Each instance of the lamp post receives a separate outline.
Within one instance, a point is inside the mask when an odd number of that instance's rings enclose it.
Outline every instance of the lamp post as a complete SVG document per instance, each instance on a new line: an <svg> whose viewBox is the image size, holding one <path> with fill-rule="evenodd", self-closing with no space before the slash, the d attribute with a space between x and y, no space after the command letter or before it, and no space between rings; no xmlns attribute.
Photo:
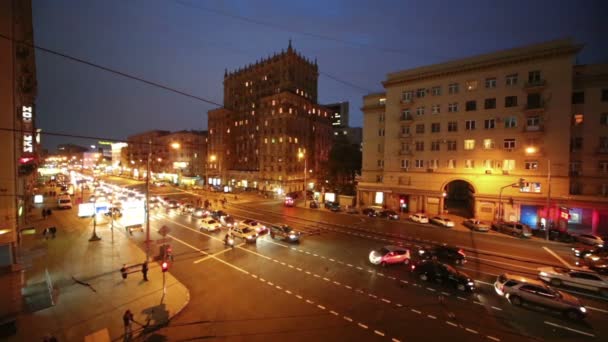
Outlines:
<svg viewBox="0 0 608 342"><path fill-rule="evenodd" d="M304 150L300 150L298 154L298 159L304 159L304 187L303 191L304 197L304 207L306 207L307 199L306 179L307 175L307 164L306 151Z"/></svg>
<svg viewBox="0 0 608 342"><path fill-rule="evenodd" d="M149 259L150 249L150 236L149 201L149 193L150 189L149 185L150 173L150 161L152 153L152 142L150 138L148 141L147 171L146 176L146 200L145 204L146 230L146 263Z"/></svg>
<svg viewBox="0 0 608 342"><path fill-rule="evenodd" d="M93 224L93 231L92 235L89 240L90 241L98 241L102 239L96 234L96 223L97 211L96 204L97 198L96 191L94 191L94 205ZM97 187L93 188L96 189L96 188Z"/></svg>

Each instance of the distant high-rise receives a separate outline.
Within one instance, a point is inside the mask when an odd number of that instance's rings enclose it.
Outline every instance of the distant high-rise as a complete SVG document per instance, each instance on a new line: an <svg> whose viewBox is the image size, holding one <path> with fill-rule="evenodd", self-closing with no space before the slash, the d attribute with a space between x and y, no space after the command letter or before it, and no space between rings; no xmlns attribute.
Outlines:
<svg viewBox="0 0 608 342"><path fill-rule="evenodd" d="M208 112L209 143L208 164L211 183L217 185L227 185L271 191L291 191L303 188L304 160L305 157L310 181L314 183L314 177L320 172L328 157L331 144L331 134L330 111L317 104L317 91L318 69L316 61L312 62L303 57L293 49L290 42L287 50L230 73L226 71L224 78L224 107ZM305 154L304 158L298 158L299 152Z"/></svg>
<svg viewBox="0 0 608 342"><path fill-rule="evenodd" d="M331 120L332 128L336 131L342 128L349 127L349 102L340 102L338 103L328 104L322 105L330 111L331 115Z"/></svg>

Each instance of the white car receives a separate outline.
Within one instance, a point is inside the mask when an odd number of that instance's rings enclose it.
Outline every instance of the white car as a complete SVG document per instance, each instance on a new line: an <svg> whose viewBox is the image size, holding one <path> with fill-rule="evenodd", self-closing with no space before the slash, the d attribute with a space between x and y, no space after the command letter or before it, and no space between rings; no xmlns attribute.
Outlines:
<svg viewBox="0 0 608 342"><path fill-rule="evenodd" d="M203 231L212 232L218 231L222 228L222 224L214 219L212 218L206 218L201 220L199 230Z"/></svg>
<svg viewBox="0 0 608 342"><path fill-rule="evenodd" d="M544 281L548 282L554 286L559 286L563 285L599 292L603 297L608 297L608 279L591 270L585 269L569 269L554 267L542 267L537 269L539 270L539 278Z"/></svg>
<svg viewBox="0 0 608 342"><path fill-rule="evenodd" d="M267 232L267 227L259 222L254 220L247 219L238 223L238 227L242 228L246 227L251 229L255 231L258 235Z"/></svg>
<svg viewBox="0 0 608 342"><path fill-rule="evenodd" d="M576 236L577 241L589 245L604 245L604 240L600 236L589 234L581 234Z"/></svg>
<svg viewBox="0 0 608 342"><path fill-rule="evenodd" d="M409 219L415 222L422 223L429 223L429 219L428 218L425 214L420 213L416 213L409 216Z"/></svg>
<svg viewBox="0 0 608 342"><path fill-rule="evenodd" d="M233 227L231 230L233 236L238 237L246 241L247 242L256 242L258 235L255 230L253 230L247 227Z"/></svg>
<svg viewBox="0 0 608 342"><path fill-rule="evenodd" d="M445 227L452 228L450 227L454 227L454 222L448 218L439 216L436 216L430 219L431 223Z"/></svg>

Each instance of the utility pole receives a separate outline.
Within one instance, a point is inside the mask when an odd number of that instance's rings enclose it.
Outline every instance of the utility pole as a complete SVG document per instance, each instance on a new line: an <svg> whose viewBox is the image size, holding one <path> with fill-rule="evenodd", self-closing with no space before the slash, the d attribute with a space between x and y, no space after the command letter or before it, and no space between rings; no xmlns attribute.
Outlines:
<svg viewBox="0 0 608 342"><path fill-rule="evenodd" d="M548 158L547 162L548 164L547 185L547 193L545 219L545 224L546 240L549 240L550 234L549 235L550 223L550 207L551 185L551 162Z"/></svg>
<svg viewBox="0 0 608 342"><path fill-rule="evenodd" d="M149 259L150 249L150 233L149 210L149 194L150 188L149 184L150 176L150 161L152 153L152 140L149 138L148 145L147 171L146 178L146 200L145 204L146 230L146 261L150 260Z"/></svg>
<svg viewBox="0 0 608 342"><path fill-rule="evenodd" d="M307 172L307 157L305 154L304 165L304 206L306 209L307 197L307 190L306 186Z"/></svg>
<svg viewBox="0 0 608 342"><path fill-rule="evenodd" d="M97 195L95 190L94 193L94 205L93 224L93 233L89 241L98 241L102 239L96 234L96 225L97 209L96 205L97 199ZM93 188L96 189L96 188L97 187Z"/></svg>

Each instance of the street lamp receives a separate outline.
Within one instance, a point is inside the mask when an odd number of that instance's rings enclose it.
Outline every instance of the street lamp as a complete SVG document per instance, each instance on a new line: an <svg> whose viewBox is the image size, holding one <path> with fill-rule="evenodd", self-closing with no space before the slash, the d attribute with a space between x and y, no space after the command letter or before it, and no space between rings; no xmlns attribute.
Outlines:
<svg viewBox="0 0 608 342"><path fill-rule="evenodd" d="M205 169L206 173L205 177L206 177L205 181L205 185L209 186L208 168L209 164L208 162L207 165ZM216 160L216 156L217 155L213 154L209 156L209 161L211 162L215 162Z"/></svg>
<svg viewBox="0 0 608 342"><path fill-rule="evenodd" d="M97 209L96 205L97 197L96 191L97 187L94 187L94 203L93 226L93 231L92 235L89 240L90 241L98 241L102 239L96 234L96 225Z"/></svg>
<svg viewBox="0 0 608 342"><path fill-rule="evenodd" d="M304 207L306 207L307 197L306 181L307 171L307 160L305 150L300 150L298 153L298 158L299 160L304 159L304 191L303 189L304 197Z"/></svg>

